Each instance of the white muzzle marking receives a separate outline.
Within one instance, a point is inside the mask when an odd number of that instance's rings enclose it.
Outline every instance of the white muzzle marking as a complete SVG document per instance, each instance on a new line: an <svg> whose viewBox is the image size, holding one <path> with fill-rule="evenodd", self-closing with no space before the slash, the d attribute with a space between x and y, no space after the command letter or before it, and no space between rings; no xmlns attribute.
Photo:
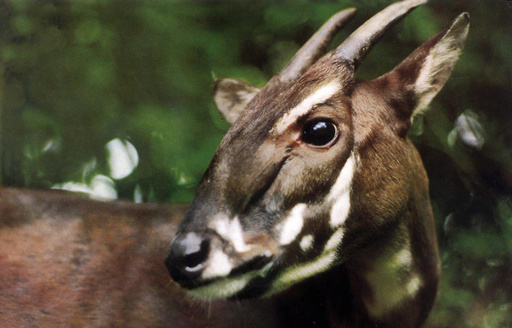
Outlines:
<svg viewBox="0 0 512 328"><path fill-rule="evenodd" d="M244 238L243 234L243 230L239 220L236 215L231 221L228 216L223 213L218 213L212 220L208 225L211 229L215 231L225 240L231 243L235 250L240 253L245 252L251 249L251 246L246 244Z"/></svg>

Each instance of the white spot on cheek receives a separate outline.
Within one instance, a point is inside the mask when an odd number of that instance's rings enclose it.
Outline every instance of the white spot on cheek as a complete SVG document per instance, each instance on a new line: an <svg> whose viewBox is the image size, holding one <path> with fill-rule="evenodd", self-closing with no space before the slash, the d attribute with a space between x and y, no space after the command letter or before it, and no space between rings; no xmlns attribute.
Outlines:
<svg viewBox="0 0 512 328"><path fill-rule="evenodd" d="M232 265L230 261L228 256L223 252L219 250L214 250L210 256L210 258L206 267L202 274L202 279L207 279L226 276L230 273L232 269Z"/></svg>
<svg viewBox="0 0 512 328"><path fill-rule="evenodd" d="M282 226L280 234L280 245L287 245L294 241L295 239L301 231L304 223L303 214L306 208L306 204L297 204L291 211L290 215L286 218L284 222L281 226Z"/></svg>
<svg viewBox="0 0 512 328"><path fill-rule="evenodd" d="M302 250L305 251L309 250L312 246L313 245L314 237L311 235L305 235L301 240L299 244Z"/></svg>
<svg viewBox="0 0 512 328"><path fill-rule="evenodd" d="M300 103L296 106L290 110L279 120L275 126L276 133L281 133L287 129L290 125L295 124L297 120L301 117L305 115L315 107L313 106L323 103L329 99L335 94L340 91L341 87L338 81L332 81L317 89L313 92Z"/></svg>
<svg viewBox="0 0 512 328"><path fill-rule="evenodd" d="M230 220L226 214L218 213L212 220L208 225L211 229L215 231L225 240L230 242L238 253L245 252L251 249L251 246L245 244L243 235L243 231L238 217L233 218L235 219Z"/></svg>
<svg viewBox="0 0 512 328"><path fill-rule="evenodd" d="M330 218L330 225L334 228L341 226L346 220L349 214L350 208L350 189L355 169L355 164L356 162L354 153L352 153L347 160L328 196L327 200L334 202L334 203L331 209Z"/></svg>

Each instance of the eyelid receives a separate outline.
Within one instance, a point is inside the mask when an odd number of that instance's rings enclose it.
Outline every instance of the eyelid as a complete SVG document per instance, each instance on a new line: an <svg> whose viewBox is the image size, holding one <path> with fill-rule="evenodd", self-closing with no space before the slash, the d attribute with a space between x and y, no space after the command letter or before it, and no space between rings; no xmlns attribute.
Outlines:
<svg viewBox="0 0 512 328"><path fill-rule="evenodd" d="M327 106L329 104L326 102L322 102L324 103L320 103L313 105L313 106L308 112L301 116L297 119L297 124L302 126L304 123L308 121L311 116L315 113L316 109L323 106Z"/></svg>

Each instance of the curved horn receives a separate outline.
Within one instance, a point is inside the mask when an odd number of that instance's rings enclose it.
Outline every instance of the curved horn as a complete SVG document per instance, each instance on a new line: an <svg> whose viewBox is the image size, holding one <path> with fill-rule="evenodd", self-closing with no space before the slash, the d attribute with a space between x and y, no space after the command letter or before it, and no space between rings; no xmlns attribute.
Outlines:
<svg viewBox="0 0 512 328"><path fill-rule="evenodd" d="M352 65L355 70L373 46L382 36L386 31L400 21L407 14L418 6L427 2L427 0L407 0L395 3L387 7L375 15L367 21L349 36L336 50L337 57L347 60Z"/></svg>
<svg viewBox="0 0 512 328"><path fill-rule="evenodd" d="M286 67L281 71L279 80L283 83L288 83L295 80L324 53L327 47L339 30L349 23L348 22L355 16L356 8L351 8L339 12L331 17L302 47L295 55Z"/></svg>

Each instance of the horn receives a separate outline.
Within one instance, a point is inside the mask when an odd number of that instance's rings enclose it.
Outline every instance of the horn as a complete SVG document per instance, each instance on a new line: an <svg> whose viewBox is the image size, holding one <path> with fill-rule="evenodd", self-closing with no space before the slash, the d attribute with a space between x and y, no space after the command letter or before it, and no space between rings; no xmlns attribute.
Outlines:
<svg viewBox="0 0 512 328"><path fill-rule="evenodd" d="M407 0L392 4L375 15L367 21L355 31L335 50L337 57L346 60L349 64L353 66L354 70L358 67L366 55L373 46L382 36L385 32L401 20L404 16L417 7L427 2L427 0Z"/></svg>
<svg viewBox="0 0 512 328"><path fill-rule="evenodd" d="M327 47L337 33L354 17L356 10L355 8L351 8L339 12L331 17L302 47L295 55L286 67L282 71L279 75L279 79L281 83L289 83L295 80L302 75L306 69L312 65L319 57L323 55Z"/></svg>

